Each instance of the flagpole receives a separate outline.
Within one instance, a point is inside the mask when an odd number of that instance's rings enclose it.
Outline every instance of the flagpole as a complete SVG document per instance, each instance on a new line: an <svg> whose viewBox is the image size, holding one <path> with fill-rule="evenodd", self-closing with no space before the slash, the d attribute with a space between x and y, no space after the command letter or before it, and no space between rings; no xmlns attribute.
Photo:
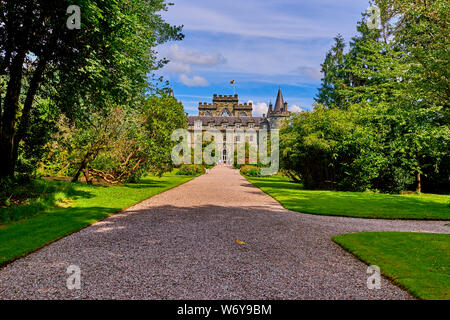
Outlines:
<svg viewBox="0 0 450 320"><path fill-rule="evenodd" d="M233 80L229 83L233 85L234 93L235 96L236 92L236 85L235 80Z"/></svg>

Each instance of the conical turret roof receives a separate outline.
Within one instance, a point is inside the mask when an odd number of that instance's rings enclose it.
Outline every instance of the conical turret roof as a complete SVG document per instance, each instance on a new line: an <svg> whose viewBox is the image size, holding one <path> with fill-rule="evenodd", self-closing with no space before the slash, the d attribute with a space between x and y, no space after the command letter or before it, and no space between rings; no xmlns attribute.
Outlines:
<svg viewBox="0 0 450 320"><path fill-rule="evenodd" d="M284 102L281 90L281 88L279 88L275 105L274 110L274 112L282 112L284 106Z"/></svg>

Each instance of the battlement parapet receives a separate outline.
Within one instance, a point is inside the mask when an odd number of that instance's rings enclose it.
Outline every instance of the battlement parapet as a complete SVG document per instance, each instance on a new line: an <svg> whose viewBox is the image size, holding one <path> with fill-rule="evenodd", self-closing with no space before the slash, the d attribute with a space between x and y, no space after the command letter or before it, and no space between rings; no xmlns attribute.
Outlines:
<svg viewBox="0 0 450 320"><path fill-rule="evenodd" d="M236 109L242 110L240 109L250 110L254 107L253 106L252 102L248 103L245 103L236 105L235 108Z"/></svg>
<svg viewBox="0 0 450 320"><path fill-rule="evenodd" d="M231 95L222 95L214 94L213 97L213 102L238 102L238 96L237 94Z"/></svg>
<svg viewBox="0 0 450 320"><path fill-rule="evenodd" d="M215 109L216 107L215 105L205 102L202 103L201 101L199 104L199 109Z"/></svg>

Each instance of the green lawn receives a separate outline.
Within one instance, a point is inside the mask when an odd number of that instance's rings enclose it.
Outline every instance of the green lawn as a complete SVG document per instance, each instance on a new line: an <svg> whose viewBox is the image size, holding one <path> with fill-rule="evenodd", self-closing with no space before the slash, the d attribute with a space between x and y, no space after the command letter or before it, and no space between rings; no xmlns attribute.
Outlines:
<svg viewBox="0 0 450 320"><path fill-rule="evenodd" d="M395 195L370 193L303 190L299 184L289 182L288 178L280 176L269 176L267 177L246 177L250 182L277 200L287 209L303 213L370 218L405 219L450 220L450 195L421 194Z"/></svg>
<svg viewBox="0 0 450 320"><path fill-rule="evenodd" d="M423 299L437 299L450 300L450 234L437 234L390 232L366 232L364 233L346 234L333 237L334 241L368 264L379 266L383 274L418 298Z"/></svg>
<svg viewBox="0 0 450 320"><path fill-rule="evenodd" d="M80 183L72 184L68 182L37 182L39 186L44 186L44 196L33 199L20 207L10 208L0 208L0 217L4 216L2 220L6 220L5 212L17 218L23 217L23 220L0 223L0 265L39 248L57 239L76 231L112 214L157 194L179 185L190 180L195 177L189 176L177 175L173 172L160 177L149 177L136 184L125 184L114 186L96 185L92 186Z"/></svg>

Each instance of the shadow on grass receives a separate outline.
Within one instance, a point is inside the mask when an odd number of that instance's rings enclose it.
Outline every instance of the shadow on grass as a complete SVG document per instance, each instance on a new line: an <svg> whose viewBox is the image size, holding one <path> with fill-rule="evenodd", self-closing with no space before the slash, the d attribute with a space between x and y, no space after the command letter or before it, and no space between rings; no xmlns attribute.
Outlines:
<svg viewBox="0 0 450 320"><path fill-rule="evenodd" d="M63 207L67 206L70 201L81 198L87 199L93 196L90 192L79 188L80 184L60 181L55 181L33 180L30 184L18 186L4 194L10 194L9 198L18 199L8 206L3 206L0 210L0 224L3 224L30 218L42 213L53 210L59 206Z"/></svg>

